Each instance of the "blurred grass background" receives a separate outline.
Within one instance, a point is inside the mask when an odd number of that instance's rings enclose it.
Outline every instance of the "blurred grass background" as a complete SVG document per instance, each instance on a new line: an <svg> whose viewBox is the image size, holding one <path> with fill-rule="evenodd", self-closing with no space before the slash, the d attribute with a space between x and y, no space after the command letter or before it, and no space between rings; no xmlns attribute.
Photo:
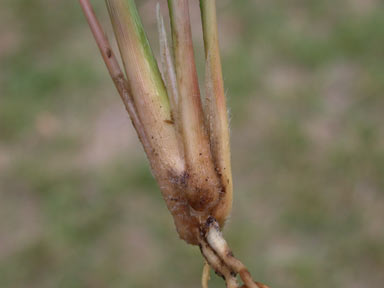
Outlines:
<svg viewBox="0 0 384 288"><path fill-rule="evenodd" d="M300 287L383 287L384 280L384 4L378 0L273 0L237 1L217 0L225 83L231 113L233 164L235 187L234 209L225 234L236 255L248 265L256 279L275 287L295 288ZM199 287L202 264L198 249L179 240L127 115L105 68L77 1L37 0L2 0L0 6L0 288L33 287L99 288L106 287ZM155 15L155 1L136 1L153 46L157 50ZM198 6L194 4L191 11L199 70L203 73L203 55ZM113 40L104 1L93 1L104 25ZM214 275L209 287L223 287L223 282Z"/></svg>

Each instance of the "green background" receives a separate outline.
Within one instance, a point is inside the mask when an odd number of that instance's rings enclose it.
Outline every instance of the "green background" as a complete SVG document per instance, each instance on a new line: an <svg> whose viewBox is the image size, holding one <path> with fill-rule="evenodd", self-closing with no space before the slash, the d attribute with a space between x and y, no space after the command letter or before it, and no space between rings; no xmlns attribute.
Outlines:
<svg viewBox="0 0 384 288"><path fill-rule="evenodd" d="M276 0L238 1L218 0L218 16L226 92L231 116L232 152L235 191L233 212L224 232L236 255L248 266L257 280L276 288L318 287L381 288L384 284L384 4L378 0ZM77 1L39 0L1 0L0 5L0 288L35 287L95 288L114 287L199 287L202 264L198 249L179 240L159 191L149 171L147 161L119 97L107 73ZM158 49L155 18L155 1L136 1L155 53ZM190 1L198 69L203 77L203 53L198 1ZM113 39L104 1L94 1L96 10L111 39ZM224 287L222 280L214 275L209 287Z"/></svg>

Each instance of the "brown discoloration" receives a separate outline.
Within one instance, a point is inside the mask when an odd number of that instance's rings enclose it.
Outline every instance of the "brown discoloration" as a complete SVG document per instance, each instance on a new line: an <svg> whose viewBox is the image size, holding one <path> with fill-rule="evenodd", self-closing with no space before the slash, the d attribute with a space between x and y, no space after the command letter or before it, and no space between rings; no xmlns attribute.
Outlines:
<svg viewBox="0 0 384 288"><path fill-rule="evenodd" d="M189 173L186 171L184 171L184 172L179 179L180 179L179 182L182 186L184 188L186 187L189 176Z"/></svg>
<svg viewBox="0 0 384 288"><path fill-rule="evenodd" d="M164 174L159 175L155 174L156 178L160 185L164 199L165 199L167 206L173 217L175 225L180 237L188 243L190 244L197 245L198 243L198 233L199 221L196 217L192 215L188 201L183 192L185 179L188 177L186 172L176 173L171 170L169 170Z"/></svg>
<svg viewBox="0 0 384 288"><path fill-rule="evenodd" d="M167 119L163 121L165 122L165 123L173 125L174 123L174 121L169 119Z"/></svg>
<svg viewBox="0 0 384 288"><path fill-rule="evenodd" d="M208 208L214 205L216 198L215 196L216 192L212 194L212 191L200 186L190 187L190 185L187 185L187 193L188 201L191 207L196 210L199 211L206 211L210 209Z"/></svg>
<svg viewBox="0 0 384 288"><path fill-rule="evenodd" d="M106 54L108 58L111 58L112 54L112 52L110 48L106 48Z"/></svg>

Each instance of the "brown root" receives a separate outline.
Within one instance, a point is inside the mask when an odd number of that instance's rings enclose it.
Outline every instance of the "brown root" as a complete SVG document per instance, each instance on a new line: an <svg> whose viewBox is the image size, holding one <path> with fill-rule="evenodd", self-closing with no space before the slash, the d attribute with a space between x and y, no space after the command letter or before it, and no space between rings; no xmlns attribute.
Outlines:
<svg viewBox="0 0 384 288"><path fill-rule="evenodd" d="M227 288L268 288L268 286L254 281L250 273L243 263L236 258L234 256L227 243L223 237L218 223L213 217L209 217L205 225L200 230L200 235L199 242L201 251L207 262L214 270L218 275L223 277L226 282ZM244 285L238 287L236 276L239 275Z"/></svg>

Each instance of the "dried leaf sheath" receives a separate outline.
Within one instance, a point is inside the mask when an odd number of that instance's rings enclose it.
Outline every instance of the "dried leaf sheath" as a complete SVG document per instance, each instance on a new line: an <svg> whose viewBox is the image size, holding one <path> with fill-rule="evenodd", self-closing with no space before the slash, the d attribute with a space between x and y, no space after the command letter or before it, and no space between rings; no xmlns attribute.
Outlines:
<svg viewBox="0 0 384 288"><path fill-rule="evenodd" d="M228 118L224 90L218 37L215 0L200 0L200 4L204 41L206 65L206 77L205 94L206 98L205 105L206 120L210 138L211 149L215 164L226 192L214 213L214 216L222 226L225 219L230 212L232 205L232 179L230 155L230 140Z"/></svg>
<svg viewBox="0 0 384 288"><path fill-rule="evenodd" d="M196 210L201 211L205 211L217 204L222 190L221 186L214 167L210 150L209 141L204 124L204 116L201 101L195 64L193 47L187 0L168 0L169 11L171 22L172 36L179 96L179 107L178 109L181 128L184 144L184 153L188 175L188 179L186 192L189 203Z"/></svg>

